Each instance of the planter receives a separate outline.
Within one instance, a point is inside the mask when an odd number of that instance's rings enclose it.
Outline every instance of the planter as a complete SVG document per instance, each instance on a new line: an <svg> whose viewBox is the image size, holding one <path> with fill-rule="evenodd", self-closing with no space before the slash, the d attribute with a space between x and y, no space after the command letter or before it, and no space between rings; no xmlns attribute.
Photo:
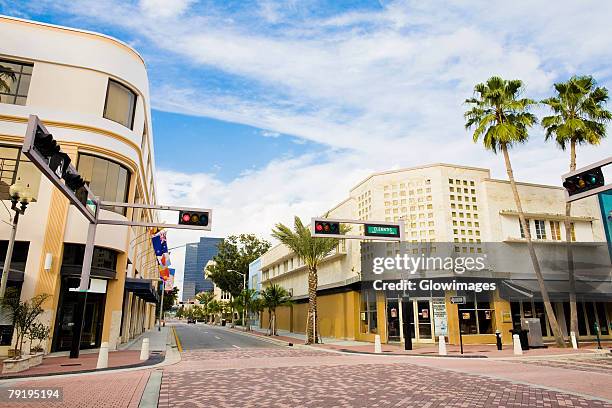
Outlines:
<svg viewBox="0 0 612 408"><path fill-rule="evenodd" d="M18 358L13 358L7 359L3 361L2 374L15 373L21 372L29 369L30 368L41 364L43 359L44 353L39 353L31 355L25 355Z"/></svg>

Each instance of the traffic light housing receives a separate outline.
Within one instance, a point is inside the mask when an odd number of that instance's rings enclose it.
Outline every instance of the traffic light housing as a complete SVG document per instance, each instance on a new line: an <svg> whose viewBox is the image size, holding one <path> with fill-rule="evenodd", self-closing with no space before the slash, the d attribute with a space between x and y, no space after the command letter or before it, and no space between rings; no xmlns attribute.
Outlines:
<svg viewBox="0 0 612 408"><path fill-rule="evenodd" d="M605 185L603 173L601 167L596 167L583 172L568 177L563 181L563 186L566 190L569 197L573 196Z"/></svg>
<svg viewBox="0 0 612 408"><path fill-rule="evenodd" d="M209 216L208 212L186 211L179 211L179 219L178 224L183 225L208 226L209 220Z"/></svg>
<svg viewBox="0 0 612 408"><path fill-rule="evenodd" d="M315 221L314 230L316 234L331 235L336 235L340 234L340 222L320 221Z"/></svg>

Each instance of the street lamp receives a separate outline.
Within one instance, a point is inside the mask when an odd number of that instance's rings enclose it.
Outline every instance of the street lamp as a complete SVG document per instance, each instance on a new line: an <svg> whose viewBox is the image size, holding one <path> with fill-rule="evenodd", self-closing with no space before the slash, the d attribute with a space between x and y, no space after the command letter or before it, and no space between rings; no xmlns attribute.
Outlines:
<svg viewBox="0 0 612 408"><path fill-rule="evenodd" d="M245 321L246 301L245 293L243 292L243 299L244 304L243 305L242 320L242 324L244 328L245 332L246 330ZM231 269L228 269L228 272L235 272L240 274L243 275L243 291L247 289L246 288L246 273Z"/></svg>
<svg viewBox="0 0 612 408"><path fill-rule="evenodd" d="M24 186L19 179L15 184L11 185L9 189L9 194L12 204L11 209L15 211L15 213L11 227L11 233L3 268L0 287L0 299L4 298L6 290L11 261L14 245L19 217L19 216L24 214L27 207L32 199L32 195L28 185Z"/></svg>

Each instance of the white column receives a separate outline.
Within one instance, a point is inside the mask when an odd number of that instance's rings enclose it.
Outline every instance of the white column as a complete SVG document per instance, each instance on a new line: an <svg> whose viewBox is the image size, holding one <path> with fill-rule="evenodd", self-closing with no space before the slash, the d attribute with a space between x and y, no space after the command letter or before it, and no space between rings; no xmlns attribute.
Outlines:
<svg viewBox="0 0 612 408"><path fill-rule="evenodd" d="M447 351L445 341L445 336L441 335L439 337L439 355L447 355Z"/></svg>
<svg viewBox="0 0 612 408"><path fill-rule="evenodd" d="M521 345L519 336L518 334L514 334L513 337L514 355L522 355L523 353Z"/></svg>

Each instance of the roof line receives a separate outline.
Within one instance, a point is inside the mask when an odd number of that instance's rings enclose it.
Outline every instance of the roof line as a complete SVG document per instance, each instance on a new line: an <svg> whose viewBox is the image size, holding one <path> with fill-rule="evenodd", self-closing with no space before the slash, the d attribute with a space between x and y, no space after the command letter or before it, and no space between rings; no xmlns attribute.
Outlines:
<svg viewBox="0 0 612 408"><path fill-rule="evenodd" d="M448 163L431 163L433 164L419 165L421 166L408 167L392 170L377 172L371 174L351 188L349 191L352 191L373 177L390 174L407 171L423 169L433 167L450 167L471 170L484 171L490 174L490 169L484 168L461 165L457 165Z"/></svg>
<svg viewBox="0 0 612 408"><path fill-rule="evenodd" d="M103 38L109 40L118 44L126 48L137 56L142 62L146 66L145 60L139 52L131 46L123 41L109 35L92 31L70 27L49 23L25 19L17 17L0 14L0 19L12 20L18 22L29 24L42 26L66 31L70 31L94 36Z"/></svg>

